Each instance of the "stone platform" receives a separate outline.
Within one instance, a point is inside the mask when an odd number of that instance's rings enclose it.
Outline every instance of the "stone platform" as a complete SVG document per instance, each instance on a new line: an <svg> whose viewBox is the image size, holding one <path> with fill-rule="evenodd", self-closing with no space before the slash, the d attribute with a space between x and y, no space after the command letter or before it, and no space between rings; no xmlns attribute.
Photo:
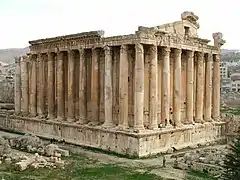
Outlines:
<svg viewBox="0 0 240 180"><path fill-rule="evenodd" d="M61 122L31 118L26 118L11 116L0 115L0 129L20 133L30 133L40 137L49 139L53 138L59 140L63 140L68 143L82 146L95 148L118 153L124 155L139 157L146 157L160 153L164 153L173 148L178 150L201 144L202 145L217 141L225 140L225 122L216 122L191 125L185 125L180 128L166 128L163 130L148 130L139 133L120 131L113 129L105 129L100 126L95 127L91 126L74 124L73 123Z"/></svg>

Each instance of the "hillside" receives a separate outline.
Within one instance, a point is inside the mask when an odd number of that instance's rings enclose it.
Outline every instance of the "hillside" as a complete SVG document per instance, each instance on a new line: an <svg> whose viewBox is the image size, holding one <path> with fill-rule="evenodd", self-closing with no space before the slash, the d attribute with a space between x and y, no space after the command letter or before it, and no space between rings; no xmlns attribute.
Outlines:
<svg viewBox="0 0 240 180"><path fill-rule="evenodd" d="M4 49L0 49L0 62L1 62L5 63L10 64L14 62L14 56L18 56L26 54L29 50L29 48L27 47L25 48L18 48Z"/></svg>

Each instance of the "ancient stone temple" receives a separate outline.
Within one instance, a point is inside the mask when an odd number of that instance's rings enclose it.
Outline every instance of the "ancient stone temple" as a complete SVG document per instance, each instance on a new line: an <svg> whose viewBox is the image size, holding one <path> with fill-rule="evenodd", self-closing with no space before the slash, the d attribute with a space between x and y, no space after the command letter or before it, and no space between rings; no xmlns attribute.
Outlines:
<svg viewBox="0 0 240 180"><path fill-rule="evenodd" d="M180 149L213 142L224 139L224 131L225 123L221 122L220 113L220 48L224 43L221 33L213 33L214 46L209 45L210 40L199 38L197 32L199 28L198 17L191 12L183 12L180 21L153 27L138 27L136 33L122 36L104 37L104 31L95 31L30 41L30 54L16 59L15 98L15 115L2 119L0 127L12 131L33 133L41 137L59 139L69 143L111 151L121 154L142 157L168 151L172 149Z"/></svg>

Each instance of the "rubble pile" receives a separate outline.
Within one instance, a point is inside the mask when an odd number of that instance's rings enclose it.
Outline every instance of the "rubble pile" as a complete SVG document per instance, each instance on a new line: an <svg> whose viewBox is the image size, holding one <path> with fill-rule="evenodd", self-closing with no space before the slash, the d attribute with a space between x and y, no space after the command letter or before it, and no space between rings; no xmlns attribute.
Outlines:
<svg viewBox="0 0 240 180"><path fill-rule="evenodd" d="M228 148L224 146L217 148L211 147L203 149L199 149L194 151L183 153L184 154L175 155L170 158L175 158L174 165L175 168L186 170L189 169L193 169L198 171L209 172L214 175L218 175L224 165L224 161L225 157L228 153Z"/></svg>
<svg viewBox="0 0 240 180"><path fill-rule="evenodd" d="M70 151L59 148L58 145L54 144L50 144L46 145L38 137L26 134L27 135L16 137L0 137L0 164L3 163L10 164L14 164L17 170L22 171L30 167L35 168L41 168L45 167L50 168L64 168L64 161L60 158L63 156L69 156L69 152ZM14 149L18 149L27 151L28 153L23 154L16 150Z"/></svg>

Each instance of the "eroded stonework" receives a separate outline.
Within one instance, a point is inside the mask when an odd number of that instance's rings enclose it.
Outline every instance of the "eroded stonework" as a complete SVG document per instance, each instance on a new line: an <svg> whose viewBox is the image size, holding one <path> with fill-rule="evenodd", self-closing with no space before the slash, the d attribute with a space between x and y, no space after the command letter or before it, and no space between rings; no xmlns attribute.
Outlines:
<svg viewBox="0 0 240 180"><path fill-rule="evenodd" d="M190 12L184 12L180 21L153 27L139 27L135 34L120 36L104 37L104 31L96 31L45 39L30 41L30 53L16 61L15 102L15 109L16 115L5 119L0 124L1 128L22 132L31 132L43 137L65 139L66 142L108 150L122 154L142 157L167 151L172 148L179 149L201 143L211 142L224 138L224 125L220 117L220 79L219 62L220 47L223 43L221 34L214 35L215 46L208 45L209 40L199 38L197 34L198 24L198 17ZM213 70L210 66L213 62Z"/></svg>

